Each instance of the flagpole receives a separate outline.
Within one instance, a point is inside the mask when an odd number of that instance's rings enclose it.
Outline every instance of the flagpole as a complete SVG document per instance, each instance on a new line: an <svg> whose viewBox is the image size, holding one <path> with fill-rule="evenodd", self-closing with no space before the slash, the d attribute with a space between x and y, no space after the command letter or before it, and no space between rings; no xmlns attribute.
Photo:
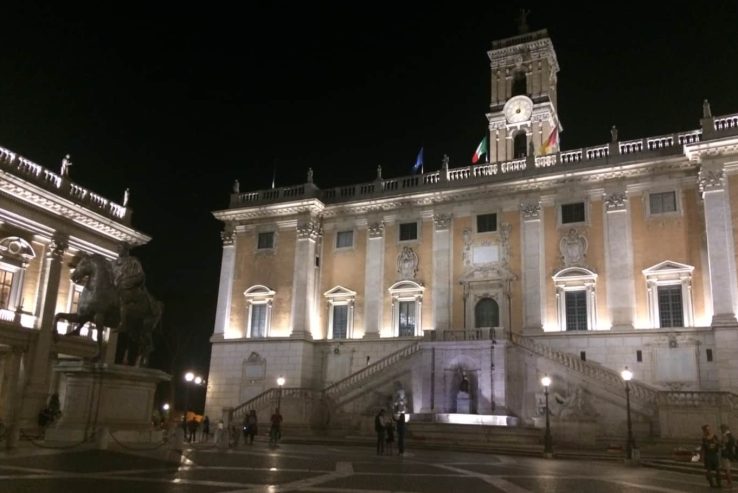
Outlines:
<svg viewBox="0 0 738 493"><path fill-rule="evenodd" d="M273 161L273 176L271 186L272 190L273 189L275 188L276 178L276 163L277 162Z"/></svg>

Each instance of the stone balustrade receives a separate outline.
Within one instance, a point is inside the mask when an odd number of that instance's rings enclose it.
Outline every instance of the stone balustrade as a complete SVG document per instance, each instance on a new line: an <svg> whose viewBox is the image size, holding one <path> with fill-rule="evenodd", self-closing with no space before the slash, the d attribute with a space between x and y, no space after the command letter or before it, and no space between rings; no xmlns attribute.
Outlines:
<svg viewBox="0 0 738 493"><path fill-rule="evenodd" d="M563 167L590 165L616 160L620 163L645 158L644 153L677 154L683 153L681 147L702 140L702 129L683 132L626 141L616 142L617 156L611 155L611 144L605 144L535 157L533 166L529 166L527 159L519 159L498 163L485 163L457 168L447 168L422 174L388 179L378 179L372 182L321 190L312 183L253 192L232 194L230 206L234 208L267 203L312 198L317 198L327 203L333 203L372 198L384 195L428 191L453 183L464 185L476 181L501 181L511 174L528 176L558 172ZM714 118L716 132L725 131L735 132L738 127L738 114ZM0 150L0 161L4 151Z"/></svg>
<svg viewBox="0 0 738 493"><path fill-rule="evenodd" d="M84 206L96 212L127 225L131 224L131 216L130 209L115 203L78 185L59 175L7 149L0 147L0 169L50 191L62 197Z"/></svg>

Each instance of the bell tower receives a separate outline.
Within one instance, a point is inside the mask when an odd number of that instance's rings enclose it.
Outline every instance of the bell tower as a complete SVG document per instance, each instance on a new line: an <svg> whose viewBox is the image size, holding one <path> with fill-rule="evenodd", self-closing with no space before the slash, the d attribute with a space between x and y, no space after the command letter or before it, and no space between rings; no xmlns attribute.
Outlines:
<svg viewBox="0 0 738 493"><path fill-rule="evenodd" d="M512 37L494 41L488 54L491 64L491 89L490 112L486 114L489 124L490 162L498 162L524 158L531 154L537 155L554 153L559 150L558 135L563 129L557 116L557 75L559 68L555 51L546 29L530 32L526 32ZM557 132L549 139L555 128Z"/></svg>

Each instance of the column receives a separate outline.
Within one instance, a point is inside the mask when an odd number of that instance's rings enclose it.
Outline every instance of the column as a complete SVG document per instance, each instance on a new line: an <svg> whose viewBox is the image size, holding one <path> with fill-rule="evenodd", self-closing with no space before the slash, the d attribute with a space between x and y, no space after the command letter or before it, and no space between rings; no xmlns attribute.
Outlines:
<svg viewBox="0 0 738 493"><path fill-rule="evenodd" d="M380 221L369 225L367 237L367 248L365 268L364 305L364 338L379 338L382 324L383 302L384 240L384 224Z"/></svg>
<svg viewBox="0 0 738 493"><path fill-rule="evenodd" d="M726 189L725 177L722 165L706 164L700 168L698 180L704 203L704 208L711 293L713 306L712 326L733 326L738 325L735 314L736 294L736 274L734 254L734 243L728 191Z"/></svg>
<svg viewBox="0 0 738 493"><path fill-rule="evenodd" d="M521 232L522 238L522 287L524 316L523 321L523 330L526 332L542 330L545 305L544 258L544 242L543 213L540 202L537 200L524 202L520 204L522 224Z"/></svg>
<svg viewBox="0 0 738 493"><path fill-rule="evenodd" d="M235 244L236 236L231 226L221 232L221 237L223 244L221 267L216 313L214 334L223 334L225 338L245 337L243 331L243 327L231 328L229 323L231 311L232 293L235 264Z"/></svg>
<svg viewBox="0 0 738 493"><path fill-rule="evenodd" d="M68 247L67 236L62 234L55 234L47 247L43 268L41 288L43 294L40 298L38 314L40 318L40 326L39 333L34 345L31 349L32 358L24 391L20 420L35 427L37 414L44 406L48 397L51 359L51 350L53 331L53 321L55 313L59 288L62 263L65 251Z"/></svg>
<svg viewBox="0 0 738 493"><path fill-rule="evenodd" d="M308 339L312 338L315 319L315 260L316 242L320 234L320 226L315 217L298 223L293 278L292 309L292 330L291 337Z"/></svg>
<svg viewBox="0 0 738 493"><path fill-rule="evenodd" d="M607 300L611 329L632 329L633 325L635 309L635 289L633 276L634 270L633 263L632 242L626 192L622 190L605 194L604 204L605 226L604 231L605 239L606 285Z"/></svg>
<svg viewBox="0 0 738 493"><path fill-rule="evenodd" d="M433 255L433 282L432 286L433 312L433 330L447 330L451 328L451 288L451 235L450 231L451 215L437 214L434 218Z"/></svg>

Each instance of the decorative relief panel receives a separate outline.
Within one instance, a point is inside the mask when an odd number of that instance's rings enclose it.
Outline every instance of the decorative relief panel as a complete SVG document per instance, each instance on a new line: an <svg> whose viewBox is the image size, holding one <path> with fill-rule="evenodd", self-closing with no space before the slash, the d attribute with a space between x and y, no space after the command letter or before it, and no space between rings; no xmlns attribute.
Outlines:
<svg viewBox="0 0 738 493"><path fill-rule="evenodd" d="M417 273L419 258L412 248L405 246L398 256L397 261L397 271L402 279L414 279Z"/></svg>
<svg viewBox="0 0 738 493"><path fill-rule="evenodd" d="M475 239L470 228L463 231L464 245L462 254L464 269L461 280L498 279L515 279L516 277L510 269L509 262L510 253L509 240L512 227L509 223L502 223L497 236L493 238Z"/></svg>
<svg viewBox="0 0 738 493"><path fill-rule="evenodd" d="M588 240L574 228L571 228L566 235L561 238L559 244L561 255L561 260L564 267L579 266L585 266L586 255L588 247Z"/></svg>

